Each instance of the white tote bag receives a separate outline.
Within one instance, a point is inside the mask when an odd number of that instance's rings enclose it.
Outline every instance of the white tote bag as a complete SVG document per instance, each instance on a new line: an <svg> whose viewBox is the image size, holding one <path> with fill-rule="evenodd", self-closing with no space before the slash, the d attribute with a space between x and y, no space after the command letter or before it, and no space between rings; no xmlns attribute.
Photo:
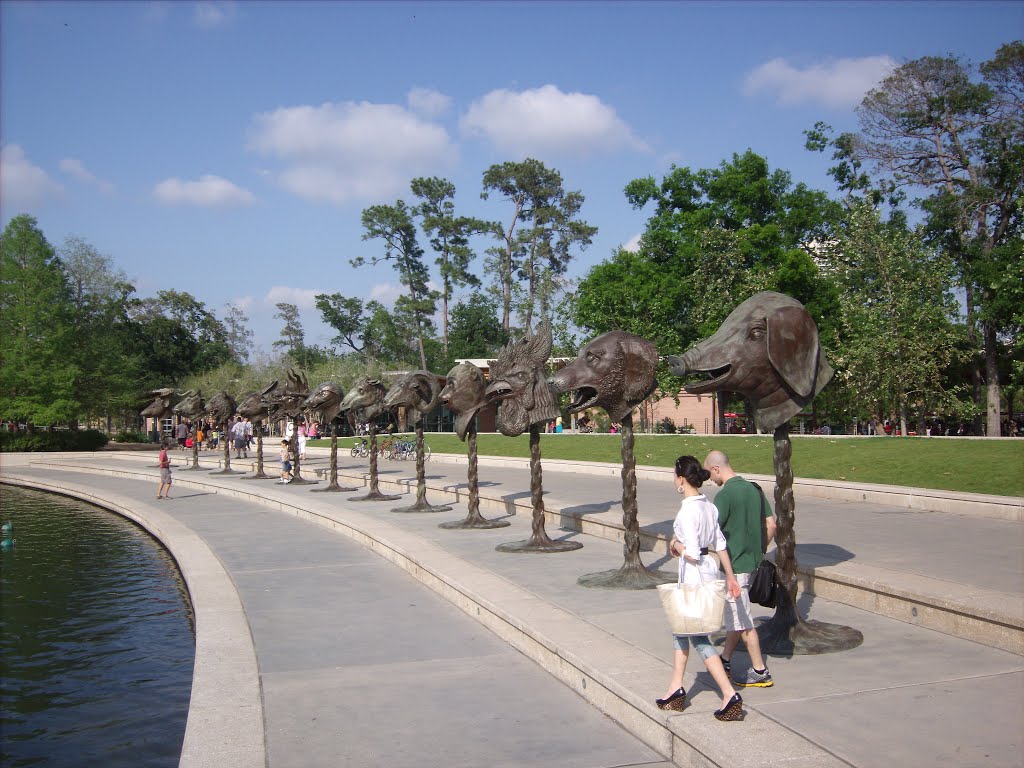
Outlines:
<svg viewBox="0 0 1024 768"><path fill-rule="evenodd" d="M727 591L726 581L719 579L705 581L699 567L697 569L701 583L692 585L682 583L683 569L687 564L684 559L677 584L664 584L656 586L673 635L706 635L716 632L724 626L724 614Z"/></svg>

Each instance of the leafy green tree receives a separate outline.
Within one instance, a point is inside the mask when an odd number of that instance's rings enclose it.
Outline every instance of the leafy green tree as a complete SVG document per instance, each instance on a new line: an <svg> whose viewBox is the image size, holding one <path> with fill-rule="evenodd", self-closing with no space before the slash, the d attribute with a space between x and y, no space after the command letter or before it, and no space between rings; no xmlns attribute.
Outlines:
<svg viewBox="0 0 1024 768"><path fill-rule="evenodd" d="M474 293L466 300L460 302L453 307L448 351L452 362L456 359L496 358L497 354L508 340L508 334L502 327L497 315L497 307L495 301L480 293Z"/></svg>
<svg viewBox="0 0 1024 768"><path fill-rule="evenodd" d="M851 404L863 414L899 413L903 435L907 433L908 410L915 407L922 421L925 410L935 410L955 404L959 392L946 386L946 370L956 362L959 334L952 320L957 305L951 292L952 262L946 255L923 245L921 238L900 225L884 222L870 204L860 203L851 209L844 225L838 229L826 257L841 288L842 317L840 350L831 360Z"/></svg>
<svg viewBox="0 0 1024 768"><path fill-rule="evenodd" d="M449 306L455 287L480 286L480 280L468 268L476 255L469 244L470 237L477 233L493 231L495 224L470 217L456 216L453 201L456 187L450 181L436 177L412 179L411 185L412 193L423 201L413 209L414 215L421 217L421 225L424 232L430 239L431 245L436 254L441 278L442 326L443 347L447 351L449 342Z"/></svg>
<svg viewBox="0 0 1024 768"><path fill-rule="evenodd" d="M11 220L0 235L0 415L30 424L48 425L70 421L78 417L80 405L75 395L74 386L78 371L71 353L75 340L71 318L68 288L60 261L32 216L18 215Z"/></svg>
<svg viewBox="0 0 1024 768"><path fill-rule="evenodd" d="M279 340L274 341L272 345L274 349L281 351L294 359L299 365L303 365L303 351L305 347L305 341L304 330L300 320L298 307L294 304L283 302L275 304L277 311L273 316L284 323Z"/></svg>
<svg viewBox="0 0 1024 768"><path fill-rule="evenodd" d="M165 345L162 349L146 349L153 368L170 377L170 381L176 382L186 375L214 369L232 359L227 330L223 323L206 308L205 304L186 292L170 289L159 291L156 297L135 302L129 309L130 315L138 325L136 331L139 342L146 343L147 338L154 341L146 346Z"/></svg>
<svg viewBox="0 0 1024 768"><path fill-rule="evenodd" d="M411 318L419 351L421 365L426 368L424 338L426 326L430 325L429 318L435 312L437 294L428 288L428 270L423 261L423 251L418 244L411 211L403 200L398 200L394 205L374 205L362 211L363 240L380 239L384 241L385 255L369 259L369 263L373 265L383 261L391 261L408 293L400 309L396 301L396 313L405 313ZM368 262L361 256L351 260L352 266L358 268Z"/></svg>
<svg viewBox="0 0 1024 768"><path fill-rule="evenodd" d="M225 313L223 322L226 332L226 341L231 351L232 357L236 362L244 364L248 359L254 347L254 333L248 326L249 318L242 309L236 304L229 302L225 304Z"/></svg>
<svg viewBox="0 0 1024 768"><path fill-rule="evenodd" d="M514 281L518 279L525 282L526 289L522 313L526 329L532 328L533 317L539 306L540 312L548 314L559 284L553 277L564 275L572 258L574 248L586 248L598 230L578 217L585 198L580 191L566 192L559 172L532 158L519 162L507 162L493 165L484 173L482 198L486 199L494 192L512 203L512 214L507 226L497 224L492 231L504 243L501 247L489 249L491 257L488 261L502 305L502 328L510 331Z"/></svg>
<svg viewBox="0 0 1024 768"><path fill-rule="evenodd" d="M1002 283L996 278L1012 267L1021 235L1020 201L1024 185L1024 43L1017 41L1002 46L993 59L981 65L979 81L971 67L955 56L925 57L904 63L865 97L859 108L860 133L851 139L856 157L871 161L898 186L919 193L918 202L926 213L932 240L947 250L957 267L957 280L966 292L969 332L975 337L980 330L984 372L976 365L973 377L980 406L980 385L984 380L987 433L999 435L999 337L1013 323L1002 307L1021 299L1021 287ZM1001 301L1000 292L1009 288L1009 301Z"/></svg>
<svg viewBox="0 0 1024 768"><path fill-rule="evenodd" d="M362 300L352 297L346 297L339 293L332 294L318 294L315 298L315 305L320 312L323 322L333 328L337 335L331 340L335 345L341 347L349 347L353 352L362 353L366 347L363 339L365 326L368 318L364 316L364 308Z"/></svg>
<svg viewBox="0 0 1024 768"><path fill-rule="evenodd" d="M134 337L128 311L133 302L134 289L124 272L114 266L113 261L81 237L69 237L58 252L68 288L69 312L75 328L75 342L69 353L77 369L75 392L81 406L81 414L91 419L101 416L107 416L109 430L111 416L135 411L139 389L148 381L149 373L144 367L145 356L133 342Z"/></svg>
<svg viewBox="0 0 1024 768"><path fill-rule="evenodd" d="M818 267L815 258L822 245L827 242L840 208L823 193L799 184L793 185L790 174L781 170L770 171L767 161L749 150L714 169L693 170L673 166L659 186L652 177L634 180L625 187L626 197L634 208L642 208L652 202L656 205L641 239L639 257L652 263L647 273L655 282L660 296L671 297L676 313L671 325L677 335L664 341L686 347L714 331L730 310L759 290L775 290L792 296L806 305L824 333L837 322L838 298L836 289Z"/></svg>

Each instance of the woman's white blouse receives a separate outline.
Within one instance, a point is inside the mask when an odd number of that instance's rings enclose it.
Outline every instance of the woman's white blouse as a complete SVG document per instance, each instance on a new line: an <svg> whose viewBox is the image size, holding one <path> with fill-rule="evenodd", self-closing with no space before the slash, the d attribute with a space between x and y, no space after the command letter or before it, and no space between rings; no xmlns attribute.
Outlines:
<svg viewBox="0 0 1024 768"><path fill-rule="evenodd" d="M700 553L701 548L717 551L726 550L726 541L718 522L718 509L702 494L684 498L674 522L673 529L675 537L683 543L685 555L700 562L699 568L705 578L720 578L718 566L714 559L706 555L702 557ZM692 564L687 562L681 556L679 566L684 582L698 582L700 578Z"/></svg>

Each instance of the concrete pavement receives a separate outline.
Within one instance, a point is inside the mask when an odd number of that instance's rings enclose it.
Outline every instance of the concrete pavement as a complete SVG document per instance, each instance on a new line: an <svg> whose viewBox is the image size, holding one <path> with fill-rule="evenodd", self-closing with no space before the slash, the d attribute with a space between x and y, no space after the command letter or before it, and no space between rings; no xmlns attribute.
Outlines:
<svg viewBox="0 0 1024 768"><path fill-rule="evenodd" d="M508 529L446 532L436 523L465 516L464 503L444 514L394 515L387 510L400 503L350 503L347 494L309 494L309 489L200 473L175 472L176 494L204 493L167 504L149 501L156 472L150 456L98 455L68 456L3 457L2 479L115 498L122 507L152 508L195 533L217 556L234 581L256 647L270 766L290 764L289 751L315 744L328 753L346 713L369 711L333 700L327 667L346 668L344 647L380 647L385 659L354 656L365 684L396 672L395 659L411 648L368 619L366 636L354 644L337 641L343 624L331 615L336 605L366 599L348 575L372 559L363 549L346 555L346 562L319 559L320 540L341 540L310 526L278 530L280 520L304 519L342 534L393 563L534 661L654 751L652 760L669 759L679 765L762 766L905 765L1022 765L1019 723L1024 721L1024 659L1018 655L868 611L805 592L800 605L815 619L851 625L865 632L865 644L851 651L815 657L771 658L775 688L744 692L749 716L744 724L720 724L709 715L717 702L695 660L686 679L693 703L684 713L668 715L652 705L668 679L671 647L656 596L651 592L606 592L576 587L578 575L619 565L623 554L613 535L617 479L545 471L546 501L578 530L548 532L580 539L586 546L575 552L541 557L495 553L494 544L525 538L530 522L521 508ZM831 514L798 496L796 529L801 563L813 555L833 562L814 571L856 564L883 574L934 580L973 594L1002 593L1006 615L1021 611L1020 523L939 513L900 513L851 503ZM468 701L471 709L486 712L487 702L474 701L473 679L492 663L463 652L434 655L428 664L442 684L444 706ZM404 707L389 699L359 731L377 729L383 736L350 764L405 764L385 756L388 734L401 733L403 742L434 738L429 723L409 724ZM526 494L522 468L481 467L482 492L513 511ZM641 518L651 542L679 504L674 492L641 484ZM431 484L457 491L463 467L430 462ZM485 760L463 764L530 764L530 738L510 745L507 762ZM287 698L300 702L305 694L322 715L299 728ZM281 632L282 623L309 627L276 647L260 639ZM388 481L400 488L415 470L409 466L383 466ZM197 609L197 686L202 690L199 650L207 622ZM578 726L548 711L544 718L558 733ZM535 682L510 690L509 703L533 696ZM424 617L427 626L450 623L433 603ZM255 532L256 548L230 544L239 531ZM509 721L488 719L470 731L508 730ZM619 765L618 746L600 761L568 764ZM420 751L419 764L455 765L448 759L435 761ZM345 460L346 474L360 475L355 460ZM301 621L292 615L304 602L308 609ZM215 503L227 505L220 513L200 508ZM280 751L273 747L277 727L282 734ZM644 559L663 564L656 551ZM978 538L964 539L980 524Z"/></svg>

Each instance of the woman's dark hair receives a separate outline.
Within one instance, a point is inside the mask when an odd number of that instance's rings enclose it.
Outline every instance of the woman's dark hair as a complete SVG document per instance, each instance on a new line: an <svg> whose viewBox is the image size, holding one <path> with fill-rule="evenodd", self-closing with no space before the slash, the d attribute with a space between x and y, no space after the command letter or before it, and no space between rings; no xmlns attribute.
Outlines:
<svg viewBox="0 0 1024 768"><path fill-rule="evenodd" d="M675 467L675 471L676 475L685 479L689 485L695 488L700 488L704 482L710 478L710 472L703 468L696 458L690 455L683 455L676 460Z"/></svg>

